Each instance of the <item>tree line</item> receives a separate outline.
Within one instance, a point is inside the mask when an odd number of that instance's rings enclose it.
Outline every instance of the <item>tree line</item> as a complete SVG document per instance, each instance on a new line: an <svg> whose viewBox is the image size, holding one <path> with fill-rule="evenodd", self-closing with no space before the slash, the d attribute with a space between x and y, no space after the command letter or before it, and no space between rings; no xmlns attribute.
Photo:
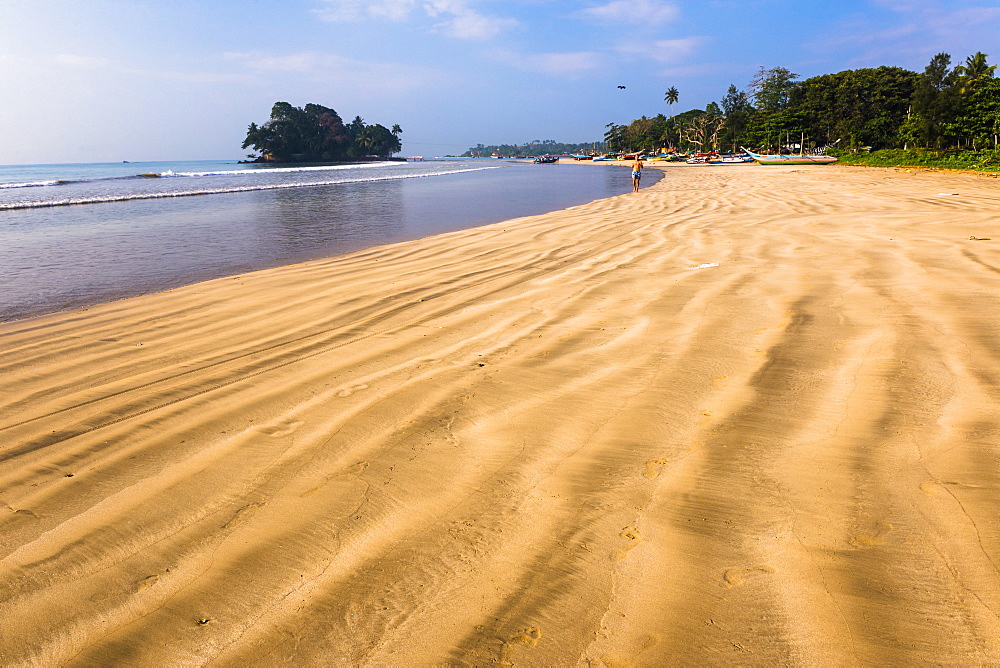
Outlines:
<svg viewBox="0 0 1000 668"><path fill-rule="evenodd" d="M510 145L506 144L486 146L480 143L475 147L470 148L459 157L491 157L495 154L501 157L513 157L517 156L530 157L545 155L558 155L568 153L579 153L584 152L591 153L597 150L604 150L603 142L573 143L559 143L553 140L536 140L520 145Z"/></svg>
<svg viewBox="0 0 1000 668"><path fill-rule="evenodd" d="M670 148L687 151L737 150L741 147L776 150L801 144L803 149L836 145L848 149L958 149L971 150L996 149L1000 143L1000 79L993 77L997 66L989 64L987 55L979 51L954 67L949 53L936 54L922 73L887 66L844 71L800 80L798 75L783 67L761 68L744 90L731 85L722 101L676 115L638 118L627 125L607 124L605 138L610 150L629 152ZM672 87L664 97L671 110L680 94Z"/></svg>
<svg viewBox="0 0 1000 668"><path fill-rule="evenodd" d="M311 103L300 109L286 102L276 102L272 108L269 120L259 126L251 121L242 148L252 148L257 152L247 156L259 162L329 162L362 160L368 158L386 158L401 150L400 135L402 131L398 123L390 129L378 124L368 126L359 115L347 125L332 108Z"/></svg>

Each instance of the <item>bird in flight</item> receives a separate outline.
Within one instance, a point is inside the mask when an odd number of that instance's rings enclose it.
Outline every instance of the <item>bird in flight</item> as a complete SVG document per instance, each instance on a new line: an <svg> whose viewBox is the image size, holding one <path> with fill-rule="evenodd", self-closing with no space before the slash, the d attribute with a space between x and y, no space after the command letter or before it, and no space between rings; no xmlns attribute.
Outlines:
<svg viewBox="0 0 1000 668"><path fill-rule="evenodd" d="M622 85L618 85L617 88L620 89L626 89L626 86Z"/></svg>

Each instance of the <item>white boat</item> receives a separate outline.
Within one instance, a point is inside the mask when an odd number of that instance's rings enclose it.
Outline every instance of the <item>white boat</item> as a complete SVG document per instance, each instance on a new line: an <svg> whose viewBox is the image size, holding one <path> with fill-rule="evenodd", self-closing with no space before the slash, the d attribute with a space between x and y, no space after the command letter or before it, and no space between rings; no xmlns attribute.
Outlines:
<svg viewBox="0 0 1000 668"><path fill-rule="evenodd" d="M746 154L718 154L708 158L705 162L706 164L715 165L745 164L754 162L754 158Z"/></svg>

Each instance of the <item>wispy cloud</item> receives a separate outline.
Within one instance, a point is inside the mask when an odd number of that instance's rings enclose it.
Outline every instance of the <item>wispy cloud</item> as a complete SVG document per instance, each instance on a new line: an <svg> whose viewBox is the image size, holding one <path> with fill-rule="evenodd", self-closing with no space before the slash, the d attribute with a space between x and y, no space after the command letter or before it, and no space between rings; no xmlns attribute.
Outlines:
<svg viewBox="0 0 1000 668"><path fill-rule="evenodd" d="M327 53L315 52L304 52L285 54L259 52L231 53L224 54L229 61L238 63L247 69L260 75L273 74L298 75L309 81L331 83L345 87L352 87L369 92L400 94L425 89L436 84L441 78L438 72L430 68L402 63L385 63L360 60Z"/></svg>
<svg viewBox="0 0 1000 668"><path fill-rule="evenodd" d="M111 62L108 58L73 54L59 54L54 57L55 63L72 67L93 69L94 68L106 68Z"/></svg>
<svg viewBox="0 0 1000 668"><path fill-rule="evenodd" d="M371 18L401 21L408 19L416 4L416 0L325 0L323 6L312 11L322 20L332 22L361 21Z"/></svg>
<svg viewBox="0 0 1000 668"><path fill-rule="evenodd" d="M425 5L425 9L430 16L444 19L435 25L435 30L454 38L465 39L488 39L519 25L516 19L486 15L472 9L463 2L452 0L435 0Z"/></svg>
<svg viewBox="0 0 1000 668"><path fill-rule="evenodd" d="M604 23L610 23L644 25L661 25L677 19L680 14L680 9L675 3L662 0L613 0L606 4L586 8L578 11L577 15L581 17Z"/></svg>
<svg viewBox="0 0 1000 668"><path fill-rule="evenodd" d="M693 64L681 65L665 68L659 71L658 74L665 77L690 78L696 78L717 75L725 68L717 64L707 63L697 63Z"/></svg>
<svg viewBox="0 0 1000 668"><path fill-rule="evenodd" d="M114 77L133 77L196 84L236 82L248 82L245 74L206 70L184 69L166 69L138 66L130 62L124 62L105 57L75 54L59 54L44 62L42 66L49 66L53 63L61 69L68 72L78 79L91 78L99 76ZM86 69L87 73L79 72Z"/></svg>
<svg viewBox="0 0 1000 668"><path fill-rule="evenodd" d="M871 0L873 5L887 11L890 19L874 26L865 16L855 16L838 27L837 33L825 40L828 44L854 47L856 55L847 63L857 65L883 60L886 52L913 59L930 57L934 52L947 51L962 54L978 49L985 50L996 43L995 36L1000 27L1000 3L994 0Z"/></svg>
<svg viewBox="0 0 1000 668"><path fill-rule="evenodd" d="M640 55L644 58L648 58L663 63L675 63L698 54L703 45L707 42L706 38L697 36L684 38L660 40L638 44L627 42L619 45L618 49L621 53Z"/></svg>
<svg viewBox="0 0 1000 668"><path fill-rule="evenodd" d="M342 22L385 19L398 22L406 21L419 16L433 21L429 31L460 39L477 40L488 39L519 25L519 21L514 18L489 15L474 8L470 0L424 0L419 3L415 0L324 0L324 7L312 10L322 20L332 22Z"/></svg>
<svg viewBox="0 0 1000 668"><path fill-rule="evenodd" d="M573 79L582 77L604 67L606 62L603 54L593 51L536 53L528 54L505 50L494 52L495 59L527 72L543 73L549 75Z"/></svg>

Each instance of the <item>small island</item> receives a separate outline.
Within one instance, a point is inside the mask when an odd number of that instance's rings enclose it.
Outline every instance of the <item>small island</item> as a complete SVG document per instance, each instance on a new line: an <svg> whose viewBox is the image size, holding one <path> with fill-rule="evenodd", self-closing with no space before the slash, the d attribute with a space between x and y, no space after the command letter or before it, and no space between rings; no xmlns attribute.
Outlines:
<svg viewBox="0 0 1000 668"><path fill-rule="evenodd" d="M359 115L347 125L332 108L311 103L302 108L295 107L287 102L276 102L272 108L269 120L259 126L255 123L250 123L242 148L253 148L256 153L247 155L249 162L286 163L319 162L345 162L393 159L392 155L402 150L399 136L402 131L398 124L389 129L379 124L367 125Z"/></svg>

